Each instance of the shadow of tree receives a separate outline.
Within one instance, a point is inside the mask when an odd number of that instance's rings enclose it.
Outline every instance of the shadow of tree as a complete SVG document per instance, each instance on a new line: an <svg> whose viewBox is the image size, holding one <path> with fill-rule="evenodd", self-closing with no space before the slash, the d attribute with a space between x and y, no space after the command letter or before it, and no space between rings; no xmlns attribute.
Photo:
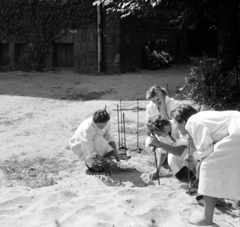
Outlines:
<svg viewBox="0 0 240 227"><path fill-rule="evenodd" d="M110 101L122 99L128 101L132 101L137 99L141 100L145 100L143 89L148 88L155 84L159 84L159 78L161 78L161 84L165 85L169 85L169 94L174 95L177 86L181 86L184 82L185 77L187 77L189 73L190 64L179 64L174 67L166 69L164 72L144 70L140 70L140 71L111 76L105 74L97 76L92 76L84 74L79 74L69 69L55 70L44 72L33 71L29 72L13 71L1 72L1 66L0 69L0 94L4 95L36 97L63 100L97 100L99 99L104 100L106 99ZM128 106L127 109L134 109L131 111L136 111L136 107ZM130 85L129 89L126 89L127 85ZM143 107L138 109L144 111ZM123 107L123 111L125 111L125 107Z"/></svg>

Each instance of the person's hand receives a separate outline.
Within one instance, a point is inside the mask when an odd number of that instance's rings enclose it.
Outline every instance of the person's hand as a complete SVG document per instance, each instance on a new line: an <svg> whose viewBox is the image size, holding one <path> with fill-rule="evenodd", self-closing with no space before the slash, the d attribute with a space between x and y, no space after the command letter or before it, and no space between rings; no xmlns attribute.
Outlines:
<svg viewBox="0 0 240 227"><path fill-rule="evenodd" d="M149 146L152 147L150 146L157 147L161 147L161 142L154 136L155 137L150 137L150 141Z"/></svg>
<svg viewBox="0 0 240 227"><path fill-rule="evenodd" d="M116 160L119 164L121 162L120 159L120 157L116 157Z"/></svg>
<svg viewBox="0 0 240 227"><path fill-rule="evenodd" d="M165 96L166 96L160 89L156 91L156 92L158 96L162 103L163 100L164 102L165 100Z"/></svg>
<svg viewBox="0 0 240 227"><path fill-rule="evenodd" d="M115 150L114 155L116 162L120 162L120 157L117 151L116 152Z"/></svg>
<svg viewBox="0 0 240 227"><path fill-rule="evenodd" d="M188 135L187 140L187 146L192 148L195 149L196 149L192 138L190 135Z"/></svg>
<svg viewBox="0 0 240 227"><path fill-rule="evenodd" d="M187 162L192 162L194 159L192 155L186 154L185 158L183 159Z"/></svg>

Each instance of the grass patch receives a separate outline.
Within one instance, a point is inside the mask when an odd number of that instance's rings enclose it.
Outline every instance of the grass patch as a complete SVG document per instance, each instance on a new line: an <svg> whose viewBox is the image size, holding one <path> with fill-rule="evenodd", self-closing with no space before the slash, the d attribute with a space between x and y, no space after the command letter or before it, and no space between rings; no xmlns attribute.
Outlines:
<svg viewBox="0 0 240 227"><path fill-rule="evenodd" d="M9 186L21 185L22 186L27 186L31 188L37 188L49 186L56 184L56 181L61 178L58 173L61 171L67 170L67 172L71 172L76 165L74 163L62 158L54 157L56 158L51 158L37 157L30 159L19 160L17 157L13 157L0 163L0 168L3 172L5 174L6 180L10 183Z"/></svg>
<svg viewBox="0 0 240 227"><path fill-rule="evenodd" d="M101 96L105 94L112 93L113 91L113 89L104 89L106 90L97 91L93 91L86 93L77 93L67 94L61 97L60 99L65 100L73 100L82 101L95 100L101 98Z"/></svg>

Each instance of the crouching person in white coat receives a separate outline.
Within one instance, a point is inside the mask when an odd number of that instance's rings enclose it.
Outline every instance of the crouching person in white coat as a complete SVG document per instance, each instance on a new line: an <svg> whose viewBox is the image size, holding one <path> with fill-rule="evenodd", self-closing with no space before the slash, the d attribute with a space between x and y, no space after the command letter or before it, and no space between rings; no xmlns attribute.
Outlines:
<svg viewBox="0 0 240 227"><path fill-rule="evenodd" d="M188 182L188 174L190 174L190 177L193 178L196 172L197 161L193 159L190 166L187 162L186 164L185 158L188 152L187 143L187 133L180 134L176 127L176 125L173 120L169 120L159 115L155 121L151 122L147 125L149 129L152 133L150 140L150 144L154 144L156 148L161 146L159 155L158 160L158 171L155 168L150 174L150 179L154 179L157 174L160 170L164 161L168 156L168 164L170 167L172 172L175 176L180 182ZM194 109L195 113L197 111Z"/></svg>
<svg viewBox="0 0 240 227"><path fill-rule="evenodd" d="M160 115L166 118L167 119L171 119L171 115L174 110L176 109L180 102L176 100L168 97L167 91L164 87L160 88L160 87L155 85L150 88L146 93L146 99L150 101L146 107L146 123L149 124L149 123L154 121ZM147 153L151 153L152 151L151 147L149 146L150 140L150 134L148 130L145 144Z"/></svg>
<svg viewBox="0 0 240 227"><path fill-rule="evenodd" d="M78 156L80 160L85 160L86 165L90 171L97 171L101 170L97 164L101 163L108 162L107 158L113 155L118 163L120 159L117 150L115 142L111 135L110 128L110 116L106 109L100 109L95 112L92 117L85 120L81 123L73 136L69 142L70 147L74 153Z"/></svg>

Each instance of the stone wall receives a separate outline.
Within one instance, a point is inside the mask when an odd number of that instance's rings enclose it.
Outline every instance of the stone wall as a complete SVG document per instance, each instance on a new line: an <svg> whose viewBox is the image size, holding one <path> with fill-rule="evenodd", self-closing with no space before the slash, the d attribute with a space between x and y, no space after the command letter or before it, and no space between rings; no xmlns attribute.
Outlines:
<svg viewBox="0 0 240 227"><path fill-rule="evenodd" d="M98 43L97 24L97 20L96 23L88 26L86 30L76 30L56 42L61 43L74 43L74 67L76 71L83 73L98 73ZM120 40L119 17L111 15L107 15L103 10L102 19L102 71L108 73L121 73L121 63Z"/></svg>
<svg viewBox="0 0 240 227"><path fill-rule="evenodd" d="M96 26L90 24L87 28L82 30L78 29L72 30L64 37L54 42L57 43L73 43L74 45L74 54L73 52L74 58L74 69L79 72L84 73L96 72L97 70L97 33ZM52 65L54 61L54 59L53 58L52 61Z"/></svg>
<svg viewBox="0 0 240 227"><path fill-rule="evenodd" d="M102 20L102 71L108 73L112 74L130 71L133 71L141 67L141 59L142 47L145 41L152 40L160 40L159 45L160 48L165 48L175 56L182 56L186 55L186 32L173 29L163 23L159 25L154 25L152 21L139 19L132 17L127 17L120 20L119 16L106 14L103 9ZM74 70L83 73L97 73L98 69L98 44L97 21L82 30L78 29L72 30L68 34L54 43L65 44L69 43L73 45L73 62ZM45 66L49 68L54 66L54 44L50 52L46 58L45 62ZM9 56L11 65L15 65L15 46L12 40L9 44Z"/></svg>
<svg viewBox="0 0 240 227"><path fill-rule="evenodd" d="M120 73L121 71L121 58L120 41L121 43L120 36L120 18L117 16L111 15L104 13L103 20L103 55L102 53L103 61L103 71L107 73Z"/></svg>
<svg viewBox="0 0 240 227"><path fill-rule="evenodd" d="M159 41L157 47L168 50L171 54L177 58L186 56L186 32L177 30L170 27L164 22L155 26L151 21L138 19L135 17L128 17L120 19L121 18L115 15L107 14L103 11L102 18L102 71L111 74L128 72L141 68L141 63L142 47L145 41L152 40ZM96 24L91 25L85 30L77 30L75 34L70 34L58 42L74 42L74 60L75 58L74 66L77 71L84 73L95 73L98 69L98 37Z"/></svg>

